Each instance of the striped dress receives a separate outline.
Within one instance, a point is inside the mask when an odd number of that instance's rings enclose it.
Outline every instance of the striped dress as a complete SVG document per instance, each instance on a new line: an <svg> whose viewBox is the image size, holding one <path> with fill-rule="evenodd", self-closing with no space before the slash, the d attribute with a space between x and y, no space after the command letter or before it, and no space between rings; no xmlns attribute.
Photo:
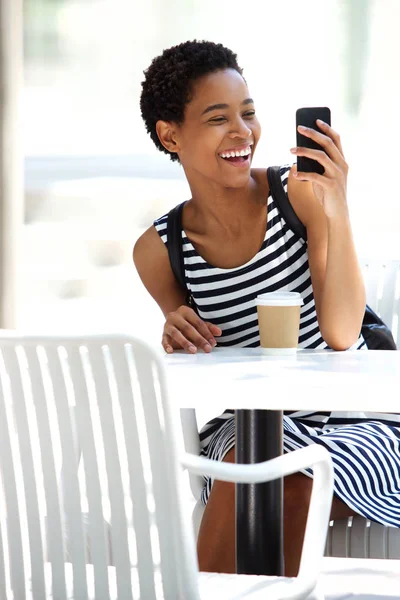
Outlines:
<svg viewBox="0 0 400 600"><path fill-rule="evenodd" d="M267 226L264 240L258 253L247 263L239 267L227 269L218 268L206 262L197 252L182 229L182 239L186 284L192 295L200 317L220 327L223 333L218 339L218 346L256 347L260 345L255 302L257 294L280 290L299 292L303 299L300 322L299 347L319 349L328 348L319 331L308 260L307 244L290 229L273 198L270 194L267 201ZM334 466L334 493L346 504L356 512L369 519L386 525L400 527L400 414L284 411L284 451L288 452L317 442L330 451ZM235 443L234 411L228 409L204 426L200 432L201 454L211 459L222 460ZM163 242L167 245L167 214L153 223ZM212 480L206 476L202 499L206 504L212 485ZM287 194L289 165L280 169L283 186ZM368 350L361 335L351 349ZM313 476L310 470L304 470L305 475Z"/></svg>

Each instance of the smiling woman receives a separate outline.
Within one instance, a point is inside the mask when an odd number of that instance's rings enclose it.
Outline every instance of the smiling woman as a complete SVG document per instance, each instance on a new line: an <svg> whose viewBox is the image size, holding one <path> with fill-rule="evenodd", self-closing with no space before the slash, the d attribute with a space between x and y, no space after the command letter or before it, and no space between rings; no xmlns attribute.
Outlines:
<svg viewBox="0 0 400 600"><path fill-rule="evenodd" d="M190 185L196 185L195 181L203 181L204 176L229 187L242 187L249 174L251 159L251 150L255 148L260 136L260 126L255 114L254 103L249 96L247 86L241 74L234 68L228 67L206 75L202 75L191 85L190 100L185 107L185 118L183 122L160 119L156 125L156 131L159 139L164 148L177 157L183 166ZM226 163L235 167L240 167L239 171L226 170Z"/></svg>
<svg viewBox="0 0 400 600"><path fill-rule="evenodd" d="M347 205L347 167L338 133L322 122L319 131L307 130L301 132L321 145L324 151L294 147L293 154L314 159L324 166L324 174L298 173L288 165L280 167L278 182L307 231L307 242L300 238L285 219L270 189L266 169L251 168L261 132L254 103L234 53L220 44L193 41L170 48L154 59L145 75L141 99L142 115L149 133L158 148L182 165L192 196L183 204L181 238L185 289L175 279L168 257L168 214L161 217L139 238L134 249L134 261L142 281L165 315L162 343L166 353L180 347L191 353L210 352L215 345L224 346L255 347L260 345L255 299L258 294L281 290L300 293L303 300L298 344L301 348L367 349L360 332L365 307L365 291L354 247ZM387 415L378 422L354 415L351 420L339 413L307 412L288 412L284 418L284 450L289 451L319 442L330 450L335 466L335 491L331 519L357 514L385 524L400 526L400 482L393 476L392 463L400 462L400 416ZM234 571L234 488L228 484L207 479L202 499L207 503L199 534L198 549L200 569L228 572ZM285 566L287 575L295 575L298 569L310 491L309 472L285 478ZM212 459L234 461L235 432L232 411L228 411L209 422L200 433L202 453ZM191 297L191 306L186 305L187 291Z"/></svg>

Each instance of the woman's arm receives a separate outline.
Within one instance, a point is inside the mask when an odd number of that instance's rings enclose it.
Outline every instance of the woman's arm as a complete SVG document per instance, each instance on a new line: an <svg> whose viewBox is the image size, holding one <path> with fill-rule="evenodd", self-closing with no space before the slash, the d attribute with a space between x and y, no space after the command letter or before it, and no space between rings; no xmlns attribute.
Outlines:
<svg viewBox="0 0 400 600"><path fill-rule="evenodd" d="M221 335L220 328L202 320L198 316L192 309L185 304L185 292L177 282L171 268L167 249L157 233L156 229L152 226L142 234L134 246L133 255L134 264L145 287L160 307L166 318L162 336L162 345L166 352L173 352L173 348L183 348L192 353L196 352L198 348L202 348L205 352L209 352L216 344L215 336Z"/></svg>
<svg viewBox="0 0 400 600"><path fill-rule="evenodd" d="M133 261L144 286L158 304L165 317L170 312L175 310L180 306L185 304L185 292L180 286L176 280L171 269L167 249L165 245L162 241L154 226L150 226L138 239L135 244L133 251Z"/></svg>
<svg viewBox="0 0 400 600"><path fill-rule="evenodd" d="M354 245L348 210L346 188L348 167L344 159L339 136L327 125L319 124L324 133L309 130L300 132L316 141L324 147L326 152L301 148L295 149L295 154L316 159L326 168L323 176L313 173L296 173L296 168L292 167L288 183L288 195L295 211L307 229L309 262L319 326L323 337L329 346L336 350L345 350L353 344L359 336L366 303L365 288Z"/></svg>

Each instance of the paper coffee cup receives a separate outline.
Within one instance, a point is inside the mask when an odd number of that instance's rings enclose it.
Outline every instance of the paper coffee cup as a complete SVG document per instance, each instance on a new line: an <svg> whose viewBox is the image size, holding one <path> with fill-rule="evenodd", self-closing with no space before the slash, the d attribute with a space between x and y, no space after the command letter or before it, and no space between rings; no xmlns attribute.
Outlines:
<svg viewBox="0 0 400 600"><path fill-rule="evenodd" d="M260 338L260 345L264 352L268 354L295 354L297 350L299 333L300 319L300 311L303 301L300 294L296 292L281 292L283 291L260 294L255 301L257 308Z"/></svg>

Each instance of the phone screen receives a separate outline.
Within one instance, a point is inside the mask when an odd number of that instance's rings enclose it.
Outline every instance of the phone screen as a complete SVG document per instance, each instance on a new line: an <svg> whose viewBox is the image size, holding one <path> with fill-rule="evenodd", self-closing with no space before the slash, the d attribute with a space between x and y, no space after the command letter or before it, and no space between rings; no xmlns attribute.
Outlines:
<svg viewBox="0 0 400 600"><path fill-rule="evenodd" d="M296 145L299 146L314 149L323 150L322 146L321 146L309 138L299 133L297 129L298 125L300 125L320 131L315 121L319 119L331 125L331 113L329 108L325 107L307 107L305 108L301 108L296 111ZM316 161L307 157L297 156L297 170L304 172L315 172L320 174L324 174L324 167Z"/></svg>

